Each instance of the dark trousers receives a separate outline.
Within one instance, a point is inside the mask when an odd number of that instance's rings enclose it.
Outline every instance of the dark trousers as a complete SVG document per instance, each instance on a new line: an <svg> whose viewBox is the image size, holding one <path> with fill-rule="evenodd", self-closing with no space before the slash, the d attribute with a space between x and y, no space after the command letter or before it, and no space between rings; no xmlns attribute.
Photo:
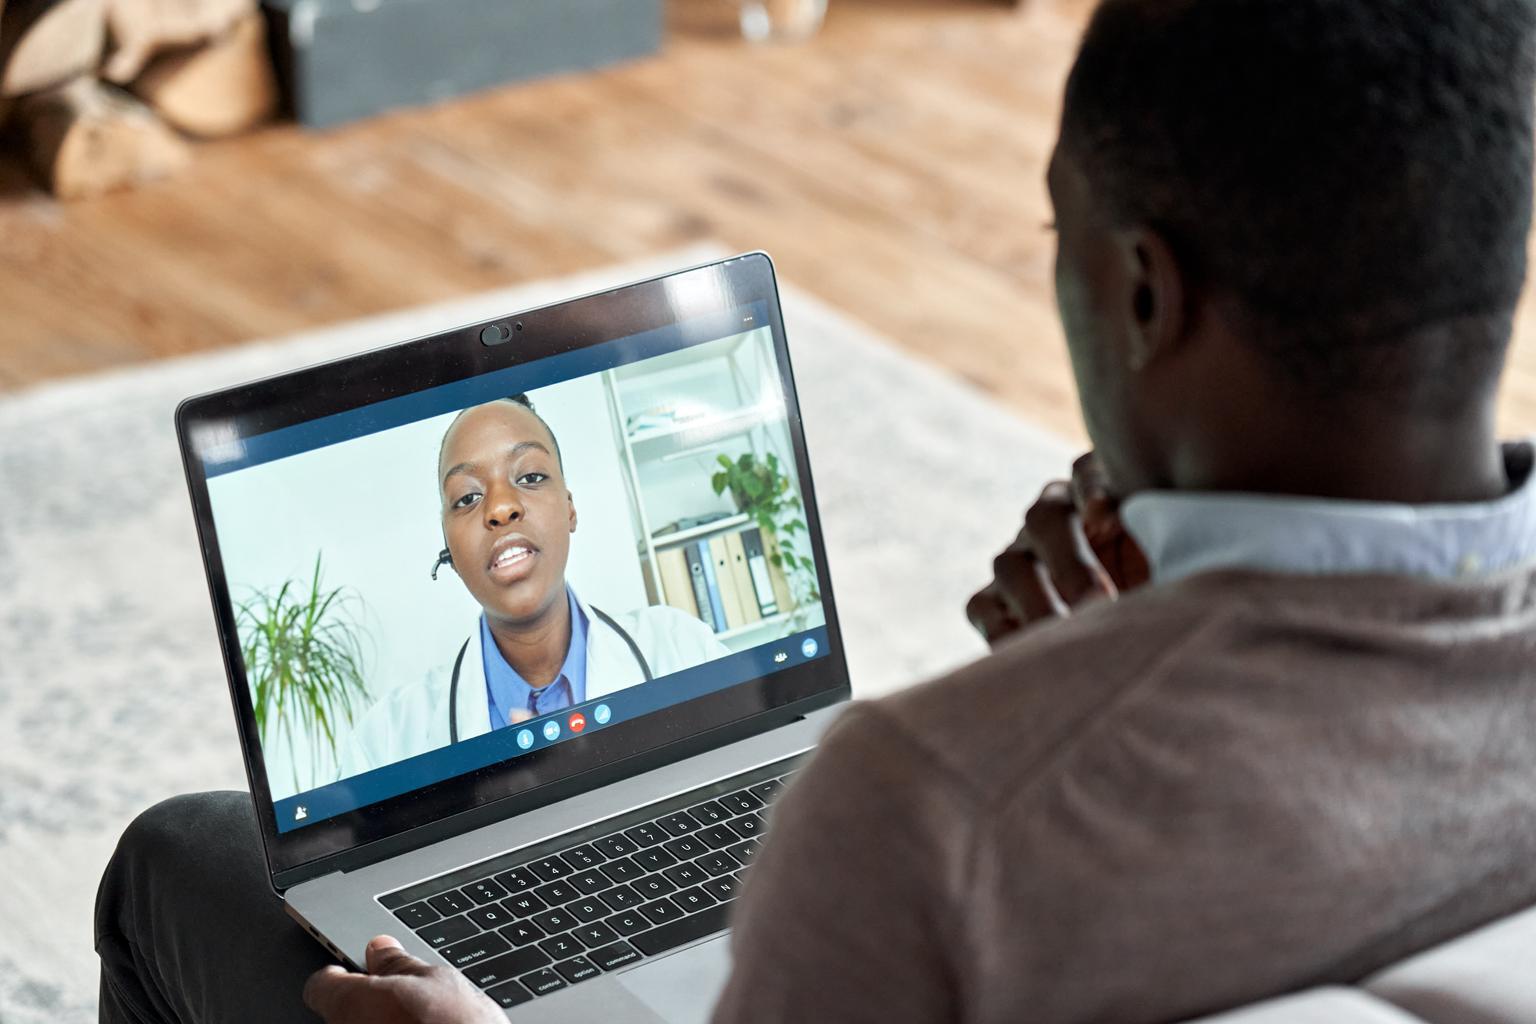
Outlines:
<svg viewBox="0 0 1536 1024"><path fill-rule="evenodd" d="M287 915L269 882L250 795L235 791L180 796L155 806L137 818L125 831L101 881L96 904L95 945L101 961L100 1020L112 1024L191 1024L199 1022L280 1024L318 1020L301 1003L301 990L308 975L333 959Z"/></svg>

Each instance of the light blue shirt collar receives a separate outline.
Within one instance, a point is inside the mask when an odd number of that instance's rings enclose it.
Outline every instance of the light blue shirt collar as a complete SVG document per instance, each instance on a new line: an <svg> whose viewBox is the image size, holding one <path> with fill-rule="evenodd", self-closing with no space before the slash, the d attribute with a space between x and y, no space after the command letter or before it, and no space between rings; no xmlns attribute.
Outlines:
<svg viewBox="0 0 1536 1024"><path fill-rule="evenodd" d="M1529 442L1505 446L1505 462L1512 490L1501 498L1481 503L1418 505L1233 493L1142 492L1128 499L1121 509L1121 520L1147 557L1155 582L1171 582L1203 572L1235 569L1294 574L1394 574L1446 580L1479 576L1536 560L1536 488L1531 481L1532 448Z"/></svg>
<svg viewBox="0 0 1536 1024"><path fill-rule="evenodd" d="M509 724L509 715L515 711L526 711L535 716L549 714L585 701L588 621L572 590L566 586L572 622L570 645L559 674L553 682L539 689L532 688L506 660L495 643L483 613L479 620L489 709L490 727L494 730Z"/></svg>

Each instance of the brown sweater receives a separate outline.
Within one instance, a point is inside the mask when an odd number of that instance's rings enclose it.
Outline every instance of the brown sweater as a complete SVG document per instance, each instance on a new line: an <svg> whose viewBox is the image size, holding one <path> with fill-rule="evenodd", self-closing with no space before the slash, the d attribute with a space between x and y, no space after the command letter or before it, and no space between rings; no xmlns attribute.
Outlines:
<svg viewBox="0 0 1536 1024"><path fill-rule="evenodd" d="M1153 588L1034 629L952 676L847 711L776 808L772 830L736 909L735 970L715 1015L716 1024L930 1024L949 1021L1054 1024L1175 1021L1318 983L1347 981L1536 900L1536 567L1460 584L1380 576L1317 577L1221 572Z"/></svg>

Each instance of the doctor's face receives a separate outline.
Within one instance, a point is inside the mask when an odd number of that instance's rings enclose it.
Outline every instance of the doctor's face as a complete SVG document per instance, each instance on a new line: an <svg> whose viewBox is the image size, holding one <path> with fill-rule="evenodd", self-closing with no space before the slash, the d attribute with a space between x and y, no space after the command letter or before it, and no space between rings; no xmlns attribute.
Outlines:
<svg viewBox="0 0 1536 1024"><path fill-rule="evenodd" d="M457 573L492 622L507 626L534 625L564 598L564 576L571 536L577 526L575 507L555 453L555 442L544 424L528 409L510 402L496 402L472 408L455 422L444 439L439 466L443 532Z"/></svg>

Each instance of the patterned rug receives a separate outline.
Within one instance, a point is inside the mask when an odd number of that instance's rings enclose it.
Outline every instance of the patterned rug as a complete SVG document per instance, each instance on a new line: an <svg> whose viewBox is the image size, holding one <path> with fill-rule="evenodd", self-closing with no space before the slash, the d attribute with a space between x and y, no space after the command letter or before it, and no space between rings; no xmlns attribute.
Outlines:
<svg viewBox="0 0 1536 1024"><path fill-rule="evenodd" d="M90 911L99 875L122 827L143 807L181 791L246 785L172 427L175 403L193 393L705 261L718 251L693 249L634 264L360 321L288 339L52 385L0 399L0 878L0 1023L81 1024L95 1019L96 974ZM873 696L971 659L984 650L963 619L963 602L989 575L990 557L1016 533L1023 508L1047 478L1065 472L1074 453L1063 442L1016 419L967 385L899 353L893 345L793 287L785 287L784 307L836 594L856 693Z"/></svg>

